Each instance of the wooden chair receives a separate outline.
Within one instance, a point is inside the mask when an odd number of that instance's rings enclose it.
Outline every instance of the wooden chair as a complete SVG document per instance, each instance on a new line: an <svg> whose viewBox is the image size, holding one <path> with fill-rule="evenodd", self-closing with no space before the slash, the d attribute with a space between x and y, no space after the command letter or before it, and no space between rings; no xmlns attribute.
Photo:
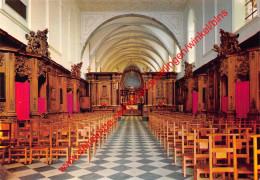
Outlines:
<svg viewBox="0 0 260 180"><path fill-rule="evenodd" d="M196 136L197 131L201 136L202 132L206 131L207 134L207 129L200 129L201 124L191 122L193 123L188 125L190 126L185 130L183 131L182 136L182 168L184 175L185 178L186 176L186 167L190 166L194 166L194 146L197 134ZM208 130L210 132L211 132L209 128ZM196 131L194 130L199 129ZM200 133L198 132L203 131ZM195 136L195 140L194 138ZM188 162L190 163L187 163Z"/></svg>
<svg viewBox="0 0 260 180"><path fill-rule="evenodd" d="M253 164L250 164L250 154L249 150L250 144L251 139L249 133L252 129L253 128L234 127L230 128L227 128L227 133L235 134L235 133L239 134L236 139L236 143L237 153L236 155L238 160L237 172L238 176L242 174L247 175L248 178L246 179L250 179L249 177L252 173L253 175ZM233 139L228 139L230 144L231 147L232 145ZM232 158L233 158L232 154L231 157Z"/></svg>
<svg viewBox="0 0 260 180"><path fill-rule="evenodd" d="M2 158L1 164L4 164L5 160L5 154L9 147L11 147L11 136L12 128L12 124L9 120L5 119L0 119L0 155Z"/></svg>
<svg viewBox="0 0 260 180"><path fill-rule="evenodd" d="M90 121L89 129L90 133L90 137L93 137L91 136L96 135L96 131L98 130L99 126L100 126L99 121L96 116L91 120ZM98 141L96 142L92 142L92 146L93 156L95 156L96 152L96 150L97 142L100 143L100 147L101 146L103 145L103 141L101 139L100 140L101 136ZM102 137L104 137L103 135Z"/></svg>
<svg viewBox="0 0 260 180"><path fill-rule="evenodd" d="M95 123L96 126L95 129L96 127L95 132L97 132L105 123L105 117L102 115L100 115L96 117L96 122L95 120L96 125ZM101 138L98 138L97 142L98 148L98 152L102 146L104 146L105 143L108 137L108 133L106 132L104 132L100 137Z"/></svg>
<svg viewBox="0 0 260 180"><path fill-rule="evenodd" d="M161 146L164 142L165 145L164 140L165 139L167 130L166 129L167 126L164 119L164 116L160 116L159 119L158 124L158 128L157 137L160 143Z"/></svg>
<svg viewBox="0 0 260 180"><path fill-rule="evenodd" d="M173 150L174 154L173 161L174 159L174 164L177 165L177 157L181 157L182 155L182 146L181 148L182 142L182 135L184 128L183 130L183 126L182 128L176 127L174 127L174 145Z"/></svg>
<svg viewBox="0 0 260 180"><path fill-rule="evenodd" d="M222 179L225 180L225 173L229 173L227 174L233 173L233 179L236 180L238 179L237 174L237 155L236 138L239 134L208 134L209 138L209 174L210 180L213 180L215 175L217 174L221 174L222 175ZM228 140L228 139L232 139L232 141L233 147L230 147L230 142L229 144L227 140L225 144L217 145L215 140L214 140L217 136L224 137ZM233 163L231 160L231 154L233 154Z"/></svg>
<svg viewBox="0 0 260 180"><path fill-rule="evenodd" d="M17 157L19 161L21 156L25 158L24 163L25 164L27 164L28 152L28 147L31 147L32 145L32 130L30 120L26 120L24 121L18 121L16 124L14 131L16 131L16 144L13 146L9 148L9 158L8 162L11 163L12 158L15 157Z"/></svg>
<svg viewBox="0 0 260 180"><path fill-rule="evenodd" d="M173 121L167 120L167 130L166 135L167 133L166 142L166 147L167 155L169 158L170 153L171 152L169 151L174 149L174 135L175 121Z"/></svg>
<svg viewBox="0 0 260 180"><path fill-rule="evenodd" d="M207 134L214 133L218 129L214 128L200 128L194 130L194 172L194 179L200 180L201 178L201 174L205 174L205 175L209 173L209 166L208 162L209 158L209 139L207 135Z"/></svg>
<svg viewBox="0 0 260 180"><path fill-rule="evenodd" d="M194 151L193 153L194 147L194 133L190 131L189 131L188 127L185 131L183 128L185 126L182 126L182 143L181 148L182 146L182 170L185 178L186 176L186 167L189 166L193 166L194 156ZM187 161L192 162L188 164Z"/></svg>
<svg viewBox="0 0 260 180"><path fill-rule="evenodd" d="M254 166L254 180L259 180L260 168L259 158L258 158L260 154L259 143L260 145L259 141L260 143L260 135L258 134L256 135L251 135L251 136L253 139L253 150Z"/></svg>
<svg viewBox="0 0 260 180"><path fill-rule="evenodd" d="M85 143L85 141L89 141L87 140L91 138L90 136L90 132L88 127L87 129L84 123L77 122L77 127L76 142L75 146L72 146L71 149L71 155L76 155L78 159L80 155L81 156L86 156L88 159L88 163L90 163L91 157L91 149L90 147L83 153L78 152L78 149L82 147Z"/></svg>
<svg viewBox="0 0 260 180"><path fill-rule="evenodd" d="M52 133L51 134L52 130L51 123L46 120L47 121L43 121L42 119L42 121L38 123L38 131L37 136L38 134L37 140L37 144L34 146L30 147L30 159L29 163L31 164L32 162L32 158L36 156L38 157L38 159L42 156L44 156L46 159L46 164L48 164L49 149L51 145Z"/></svg>
<svg viewBox="0 0 260 180"><path fill-rule="evenodd" d="M67 162L69 159L69 150L71 146L70 131L70 123L68 122L60 122L58 123L54 123L53 126L53 132L52 130L53 135L51 136L55 137L55 143L54 145L51 141L50 154L50 156L49 165L50 163L51 165L53 156L57 158L55 159L58 159L58 157L66 157Z"/></svg>

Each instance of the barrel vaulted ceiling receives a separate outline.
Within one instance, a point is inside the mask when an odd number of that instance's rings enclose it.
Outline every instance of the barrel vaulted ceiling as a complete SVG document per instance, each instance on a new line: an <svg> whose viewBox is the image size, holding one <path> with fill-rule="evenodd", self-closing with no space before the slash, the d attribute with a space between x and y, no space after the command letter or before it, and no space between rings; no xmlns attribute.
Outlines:
<svg viewBox="0 0 260 180"><path fill-rule="evenodd" d="M161 23L152 18L140 15L130 14L124 15L112 19L100 25L88 38L83 49L83 53L88 47L89 65L91 72L121 72L129 66L134 66L143 71L150 71L154 72L159 71L165 63L168 63L169 59L175 55L176 49L178 47L178 43L173 33Z"/></svg>
<svg viewBox="0 0 260 180"><path fill-rule="evenodd" d="M188 0L77 0L77 1L80 5L81 11L133 11L169 11L178 10L182 9L185 4Z"/></svg>
<svg viewBox="0 0 260 180"><path fill-rule="evenodd" d="M134 66L138 68L142 71L159 71L165 63L168 63L170 59L176 55L176 53L180 47L177 39L179 39L181 32L177 29L182 29L180 13L172 14L173 11L180 12L188 0L103 0L77 0L83 14L82 24L83 32L90 28L96 23L96 28L91 30L91 33L85 38L87 38L84 42L81 56L84 68L90 68L92 72L123 72L123 70L130 66ZM160 17L165 19L167 24L166 26L164 21L158 20L158 14L154 19L154 12L160 12L165 12ZM120 12L120 14L110 18L105 18L107 12ZM94 12L88 17L84 16L84 12ZM97 25L97 24L104 15L103 19L108 19ZM91 26L85 27L83 22L88 22ZM147 12L148 15L141 14L137 12ZM175 29L169 29L169 24Z"/></svg>

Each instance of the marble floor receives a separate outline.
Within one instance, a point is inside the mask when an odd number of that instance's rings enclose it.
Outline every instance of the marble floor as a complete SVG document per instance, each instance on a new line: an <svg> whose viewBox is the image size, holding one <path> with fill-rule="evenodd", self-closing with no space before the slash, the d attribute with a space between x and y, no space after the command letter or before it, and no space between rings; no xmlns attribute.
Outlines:
<svg viewBox="0 0 260 180"><path fill-rule="evenodd" d="M192 180L193 168L188 168L187 177L184 179L181 168L181 160L179 159L179 164L175 166L172 159L167 157L163 148L156 140L148 128L148 121L141 121L141 117L131 116L127 116L120 122L119 127L113 134L99 152L92 159L90 164L87 164L86 159L82 158L76 161L64 172L59 171L58 168L66 161L63 159L55 160L52 165L45 164L43 158L39 161L33 161L33 163L29 165L25 165L21 163L15 163L8 165L4 165L4 168L8 170L13 176L23 180L50 179L54 180L75 179L82 179L93 180L102 179L123 180L127 179L132 180L153 180L158 179L162 180L173 179L179 180L186 179Z"/></svg>

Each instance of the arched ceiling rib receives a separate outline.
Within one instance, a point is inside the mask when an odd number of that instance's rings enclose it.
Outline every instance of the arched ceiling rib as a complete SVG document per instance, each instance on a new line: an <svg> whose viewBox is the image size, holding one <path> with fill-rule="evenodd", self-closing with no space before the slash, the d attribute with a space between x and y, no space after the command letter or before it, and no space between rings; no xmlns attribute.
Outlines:
<svg viewBox="0 0 260 180"><path fill-rule="evenodd" d="M124 61L132 61L141 59L152 65L155 68L153 69L159 70L160 68L160 66L158 66L157 62L153 61L150 60L149 56L145 55L144 55L140 57L140 55L139 54L135 54L127 53L129 54L120 55L116 57L115 56L115 61L111 62L108 63L103 65L104 66L100 65L102 67L104 67L104 69L109 68L107 67L111 66L121 60Z"/></svg>
<svg viewBox="0 0 260 180"><path fill-rule="evenodd" d="M169 42L169 41L171 38L167 33L166 31L161 28L156 27L153 25L145 23L141 24L141 23L129 24L128 25L122 24L118 24L108 25L102 28L97 32L100 33L100 36L93 37L93 44L92 44L95 48L97 45L95 44L102 44L101 40L102 41L109 39L114 36L116 36L120 34L126 33L126 35L128 35L138 32L148 35L154 38L160 42L162 43L160 44L166 48L171 55L172 51L168 46ZM99 37L102 36L104 37Z"/></svg>
<svg viewBox="0 0 260 180"><path fill-rule="evenodd" d="M109 64L110 60L110 59L114 59L118 57L118 56L123 57L128 55L132 56L134 55L142 57L145 56L149 58L151 62L155 62L157 67L162 67L165 62L159 56L152 52L148 50L144 49L141 50L143 51L135 50L137 49L135 48L139 46L132 46L134 47L132 48L128 46L129 47L114 49L110 51L102 58L103 61L97 63L97 65L98 67L100 63L102 67L103 65L108 64Z"/></svg>
<svg viewBox="0 0 260 180"><path fill-rule="evenodd" d="M94 52L89 52L93 55L91 56L95 55L96 51L101 48L101 46L110 41L110 40L117 39L117 41L120 41L125 39L126 38L127 40L137 38L137 37L142 38L150 39L152 41L163 47L163 48L167 50L168 54L171 54L171 50L166 48L167 44L161 39L154 34L148 31L133 29L135 30L131 29L127 28L129 29L120 30L122 31L117 30L117 32L114 32L110 34L108 34L101 38L104 41L100 42L99 41L94 39L94 43L96 44L91 44L92 48Z"/></svg>
<svg viewBox="0 0 260 180"><path fill-rule="evenodd" d="M153 71L155 71L153 72L159 71L155 69L151 64L147 63L148 62L142 59L139 60L121 60L116 64L112 66L107 69L105 69L105 71L110 72L114 72L115 70L117 71L116 67L117 68L120 67L121 72L125 69L130 66L134 66L133 65L137 67L138 67L138 64L142 64L143 66L147 67Z"/></svg>
<svg viewBox="0 0 260 180"><path fill-rule="evenodd" d="M125 47L126 43L130 49L132 45L133 47L133 44L140 45L141 43L149 49L153 49L151 50L163 59L165 59L168 57L168 53L161 45L154 41L145 37L131 37L131 39L130 40L128 36L127 38L123 39L113 39L110 41L102 44L102 45L96 53L95 56L96 61L99 62L101 57L102 59L109 51L118 46L122 47L120 48L125 48L126 46Z"/></svg>
<svg viewBox="0 0 260 180"><path fill-rule="evenodd" d="M151 51L161 58L162 59L163 59L162 55L153 47L152 46L148 46L148 44L147 43L143 43L139 41L140 42L126 42L118 44L114 46L108 47L110 48L105 49L105 53L102 53L103 48L101 51L101 53L97 52L96 55L96 61L99 62L101 58L102 59L105 55L105 54L109 53L111 51L115 50L119 50L129 48L141 48L145 50ZM99 56L100 53L103 56Z"/></svg>
<svg viewBox="0 0 260 180"><path fill-rule="evenodd" d="M148 68L153 71L159 71L163 64L168 62L170 57L174 57L174 47L179 44L176 41L174 36L165 26L151 18L146 18L142 16L138 16L134 17L132 14L131 18L127 16L119 18L114 18L106 23L102 24L99 28L95 30L87 41L85 47L89 47L87 56L90 66L97 68L90 71L94 72L98 70L104 72L115 71L115 69L121 69L122 71L130 65L134 65L141 69L146 69ZM81 57L87 57L85 55Z"/></svg>

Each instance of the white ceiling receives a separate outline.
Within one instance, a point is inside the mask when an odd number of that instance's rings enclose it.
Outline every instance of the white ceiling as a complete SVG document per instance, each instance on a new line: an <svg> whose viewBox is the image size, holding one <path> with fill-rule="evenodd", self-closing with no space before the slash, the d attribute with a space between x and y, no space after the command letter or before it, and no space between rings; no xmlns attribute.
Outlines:
<svg viewBox="0 0 260 180"><path fill-rule="evenodd" d="M182 10L185 5L187 1L188 0L77 0L78 3L81 10L82 11L165 11Z"/></svg>
<svg viewBox="0 0 260 180"><path fill-rule="evenodd" d="M92 72L115 72L119 69L122 71L130 66L134 66L142 70L147 69L151 71L156 72L160 70L164 64L168 62L170 57L173 57L177 45L175 38L167 29L157 22L152 19L153 18L148 19L145 17L131 15L122 17L109 21L101 26L95 31L93 33L87 41L84 47L89 47L87 56L90 61L89 65L92 67Z"/></svg>

